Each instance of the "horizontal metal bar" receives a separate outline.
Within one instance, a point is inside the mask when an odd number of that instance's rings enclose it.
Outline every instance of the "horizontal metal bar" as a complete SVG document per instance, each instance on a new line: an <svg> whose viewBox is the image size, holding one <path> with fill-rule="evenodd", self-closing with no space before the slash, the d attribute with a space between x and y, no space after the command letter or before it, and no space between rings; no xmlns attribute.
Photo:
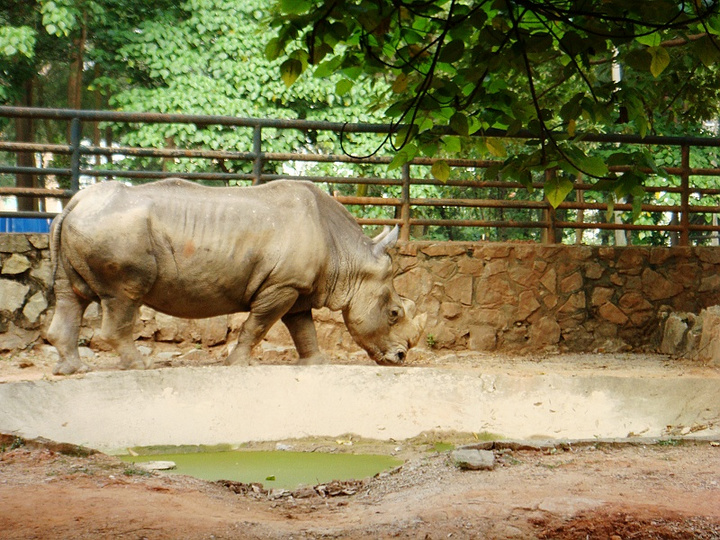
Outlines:
<svg viewBox="0 0 720 540"><path fill-rule="evenodd" d="M545 221L519 221L505 220L501 221L479 220L470 220L434 219L410 218L410 225L427 226L436 226L453 227L457 226L468 227L510 228L548 228L548 223Z"/></svg>
<svg viewBox="0 0 720 540"><path fill-rule="evenodd" d="M55 217L58 213L46 212L24 211L0 211L0 217L13 218L47 218L51 219Z"/></svg>
<svg viewBox="0 0 720 540"><path fill-rule="evenodd" d="M329 131L351 133L387 133L398 129L387 124L353 123L331 122L287 119L243 118L231 116L187 114L170 114L139 112L39 108L0 106L0 116L56 120L71 120L75 118L87 121L134 123L196 124L201 126L210 125L222 125L240 127L254 127L286 129L297 129L303 131Z"/></svg>
<svg viewBox="0 0 720 540"><path fill-rule="evenodd" d="M678 232L683 230L681 225L645 225L625 223L588 222L576 222L558 221L554 223L556 228L573 229L595 229L624 230L665 231Z"/></svg>
<svg viewBox="0 0 720 540"><path fill-rule="evenodd" d="M73 192L69 190L45 188L29 188L7 187L0 187L0 195L5 196L43 197L68 198L72 197Z"/></svg>
<svg viewBox="0 0 720 540"><path fill-rule="evenodd" d="M242 127L254 127L286 129L297 129L303 131L328 131L350 133L373 133L384 134L396 132L405 126L385 124L327 122L296 119L241 118L232 116L185 114L164 114L160 113L90 110L64 109L0 106L0 116L58 120L71 120L75 118L88 121L96 121L134 123L167 123L207 125L222 125ZM693 146L720 147L720 138L689 136L666 136L586 133L577 136L575 140L589 142L677 146L686 145ZM524 130L511 135L499 129L477 130L471 136L494 138L540 140L539 134ZM456 134L448 127L434 128L437 134ZM549 133L548 136L565 137L566 133Z"/></svg>
<svg viewBox="0 0 720 540"><path fill-rule="evenodd" d="M341 203L349 205L361 205L384 206L399 206L402 204L402 200L398 198L370 197L348 196L338 195L334 197Z"/></svg>

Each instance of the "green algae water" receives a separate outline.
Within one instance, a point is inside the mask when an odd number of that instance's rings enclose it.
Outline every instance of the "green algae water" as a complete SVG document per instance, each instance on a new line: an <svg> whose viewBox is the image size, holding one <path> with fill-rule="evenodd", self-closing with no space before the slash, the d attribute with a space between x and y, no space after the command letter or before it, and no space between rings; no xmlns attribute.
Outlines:
<svg viewBox="0 0 720 540"><path fill-rule="evenodd" d="M400 465L404 462L391 456L368 454L334 454L317 452L267 451L220 451L222 452L174 453L133 456L117 456L125 462L132 463L155 461L173 461L176 465L176 469L167 472L187 475L206 480L214 481L223 479L246 483L259 482L267 488L293 489L301 485L314 485L336 480L363 479Z"/></svg>

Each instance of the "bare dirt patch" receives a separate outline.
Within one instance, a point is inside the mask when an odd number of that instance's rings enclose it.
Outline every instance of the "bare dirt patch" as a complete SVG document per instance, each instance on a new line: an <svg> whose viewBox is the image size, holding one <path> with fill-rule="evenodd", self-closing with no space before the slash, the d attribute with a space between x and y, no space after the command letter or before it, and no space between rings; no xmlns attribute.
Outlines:
<svg viewBox="0 0 720 540"><path fill-rule="evenodd" d="M720 539L720 446L714 441L669 440L659 444L592 444L534 448L501 444L493 449L497 465L492 471L462 471L452 463L447 452L436 452L433 442L452 439L440 434L422 439L379 444L372 451L396 451L399 444L407 463L395 471L348 485L274 493L230 483L213 483L182 476L141 472L115 458L97 453L78 453L74 447L21 441L7 436L0 444L0 537L9 539L46 538L329 538L540 538L544 539L615 538ZM519 370L531 374L566 370L603 373L642 370L649 378L704 373L707 367L653 356L609 355L555 356L536 358L425 352L416 356L415 365L450 368L482 365L482 370ZM53 359L32 351L0 359L0 382L51 377ZM223 351L190 351L158 362L162 367L219 363ZM268 350L262 359L268 363L291 362L292 353ZM91 361L98 370L114 369L114 356L104 352ZM360 356L341 359L340 363L364 363ZM717 369L706 372L717 378Z"/></svg>
<svg viewBox="0 0 720 540"><path fill-rule="evenodd" d="M35 444L28 446L6 440L5 449L0 455L0 529L5 539L50 538L351 538L661 538L665 539L720 538L720 449L706 441L653 445L606 445L537 449L495 449L497 465L493 471L461 471L452 464L447 453L432 452L418 444L413 457L396 471L331 489L299 489L288 495L230 483L210 483L183 476L144 473L112 457L101 454L80 456L64 453L73 450Z"/></svg>

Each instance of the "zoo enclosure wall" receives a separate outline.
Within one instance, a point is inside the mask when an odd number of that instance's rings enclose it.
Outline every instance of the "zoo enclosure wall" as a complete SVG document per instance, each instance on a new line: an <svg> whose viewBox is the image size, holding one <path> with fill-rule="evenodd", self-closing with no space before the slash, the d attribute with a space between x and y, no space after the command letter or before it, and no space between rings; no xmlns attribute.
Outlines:
<svg viewBox="0 0 720 540"><path fill-rule="evenodd" d="M49 144L15 140L0 140L0 197L17 198L19 211L0 211L0 216L46 218L56 214L44 205L49 198L67 200L86 183L108 178L138 182L173 177L218 184L256 184L281 178L302 179L322 184L355 213L361 226L400 225L401 239L502 240L522 238L548 243L568 242L624 245L630 236L633 242L669 245L717 245L720 189L714 186L720 170L710 158L710 166L693 166L693 154L701 149L715 153L720 144L719 138L683 137L647 137L595 134L582 136L585 144L669 149L671 157L652 185L647 185L640 205L627 199L609 203L593 184L576 177L570 196L554 209L543 195L543 178L534 179L532 194L519 183L484 178L483 171L498 163L498 159L473 159L418 157L390 172L387 167L394 158L389 154L359 157L341 153L327 153L309 143L297 152L266 152L267 140L284 131L301 132L309 142L317 132L331 133L341 142L355 133L378 137L380 142L393 133L390 125L149 113L4 107L0 107L0 119L64 122L67 126L68 144ZM179 148L169 139L165 147L120 146L112 143L112 127L128 125L160 124L245 131L247 144L236 150L206 148L201 145ZM433 178L429 170L441 159L452 169L446 183ZM332 174L313 174L308 165L332 164ZM362 167L386 166L381 174L364 175ZM137 159L162 162L159 168L137 166ZM57 156L65 156L68 166L45 166ZM534 231L531 235L510 237L501 231ZM645 218L636 223L629 216L635 209ZM513 137L515 141L527 143L529 135ZM368 187L379 187L382 192L368 195ZM609 167L615 173L624 173L623 167ZM494 133L496 139L509 140L505 135ZM434 236L427 236L431 230L442 231ZM451 197L441 194L455 188ZM92 128L92 136L82 136ZM58 187L48 187L52 180Z"/></svg>
<svg viewBox="0 0 720 540"><path fill-rule="evenodd" d="M652 246L590 246L484 242L403 242L394 248L393 259L396 268L395 287L417 303L418 311L429 316L419 349L519 352L568 350L581 352L654 351L699 355L712 353L720 363L720 339L715 346L703 347L699 329L716 335L720 312L715 325L691 323L702 310L720 304L720 249L708 246L674 247ZM55 302L51 290L53 272L50 258L48 234L0 233L0 353L27 349L40 342ZM178 319L143 308L136 322L135 336L152 346L154 342L200 343L209 347L224 347L233 341L246 314L192 320ZM341 314L324 309L313 312L322 349L346 357L359 351L345 327ZM87 312L80 338L92 346L101 324L97 303ZM292 339L280 323L266 337L271 345L292 347Z"/></svg>

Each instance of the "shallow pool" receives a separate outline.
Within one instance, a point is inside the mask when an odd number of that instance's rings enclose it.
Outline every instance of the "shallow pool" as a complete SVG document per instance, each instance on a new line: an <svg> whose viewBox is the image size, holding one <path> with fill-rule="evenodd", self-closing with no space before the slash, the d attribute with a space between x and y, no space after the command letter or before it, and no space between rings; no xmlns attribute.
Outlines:
<svg viewBox="0 0 720 540"><path fill-rule="evenodd" d="M269 488L293 489L302 484L314 485L335 480L363 479L400 465L402 461L392 456L368 454L334 454L317 452L267 451L224 451L218 452L184 453L173 453L133 456L119 456L124 462L133 463L156 461L173 461L176 465L176 469L167 472L187 475L211 481L223 479L247 483L258 482Z"/></svg>

